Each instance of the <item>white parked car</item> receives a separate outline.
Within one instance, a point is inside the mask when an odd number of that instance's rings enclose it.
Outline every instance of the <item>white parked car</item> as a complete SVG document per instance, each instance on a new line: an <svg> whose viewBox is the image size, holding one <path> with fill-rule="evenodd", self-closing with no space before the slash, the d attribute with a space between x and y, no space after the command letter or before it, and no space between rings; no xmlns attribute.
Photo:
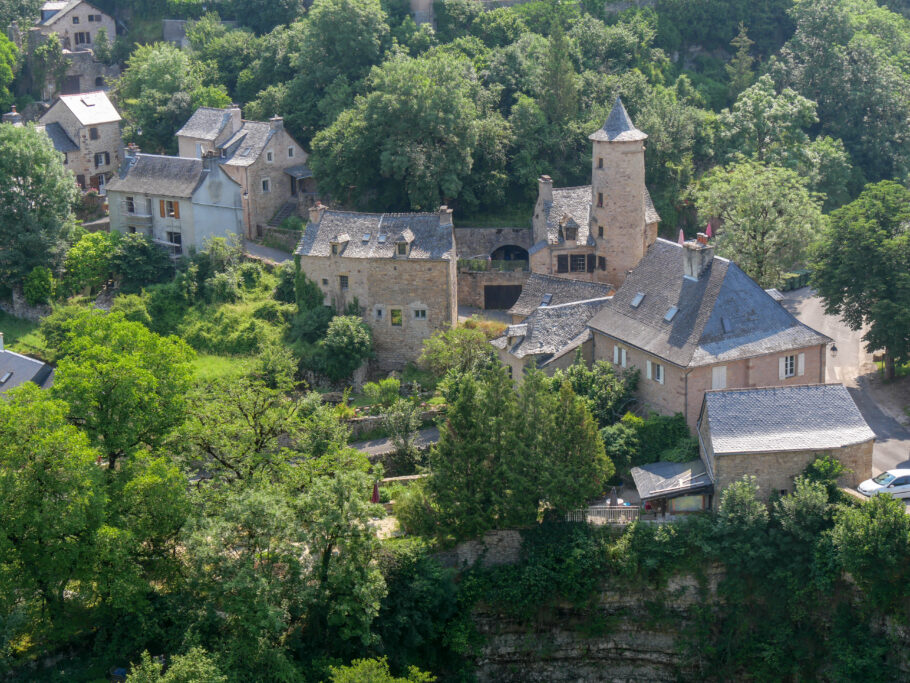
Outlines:
<svg viewBox="0 0 910 683"><path fill-rule="evenodd" d="M867 496L878 494L887 494L899 498L910 497L910 469L895 469L886 471L873 478L862 482L858 487L858 491Z"/></svg>

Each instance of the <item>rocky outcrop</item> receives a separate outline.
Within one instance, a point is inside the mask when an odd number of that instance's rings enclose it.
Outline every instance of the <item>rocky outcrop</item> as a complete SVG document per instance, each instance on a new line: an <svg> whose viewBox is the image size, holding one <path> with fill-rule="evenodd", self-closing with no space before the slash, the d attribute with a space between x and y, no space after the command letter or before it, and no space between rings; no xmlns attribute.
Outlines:
<svg viewBox="0 0 910 683"><path fill-rule="evenodd" d="M658 592L647 589L605 590L591 607L582 609L566 604L547 609L546 618L517 619L481 604L475 612L475 624L486 642L476 660L478 681L562 682L590 682L673 681L698 677L686 660L679 636L691 621L693 608L714 596L719 575L716 571L701 584L694 576L683 576L672 580Z"/></svg>

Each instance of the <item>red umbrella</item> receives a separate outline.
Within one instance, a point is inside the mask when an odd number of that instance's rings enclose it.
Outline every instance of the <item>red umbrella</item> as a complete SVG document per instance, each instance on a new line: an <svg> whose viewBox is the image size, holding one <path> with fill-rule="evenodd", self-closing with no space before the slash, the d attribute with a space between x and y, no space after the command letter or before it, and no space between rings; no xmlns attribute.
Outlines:
<svg viewBox="0 0 910 683"><path fill-rule="evenodd" d="M679 232L678 244L683 245L685 241L684 231L681 228Z"/></svg>
<svg viewBox="0 0 910 683"><path fill-rule="evenodd" d="M708 238L711 238L713 234L711 221L708 221L706 229L706 233L705 233Z"/></svg>
<svg viewBox="0 0 910 683"><path fill-rule="evenodd" d="M380 503L380 498L378 485L375 481L371 498L371 503L376 504Z"/></svg>

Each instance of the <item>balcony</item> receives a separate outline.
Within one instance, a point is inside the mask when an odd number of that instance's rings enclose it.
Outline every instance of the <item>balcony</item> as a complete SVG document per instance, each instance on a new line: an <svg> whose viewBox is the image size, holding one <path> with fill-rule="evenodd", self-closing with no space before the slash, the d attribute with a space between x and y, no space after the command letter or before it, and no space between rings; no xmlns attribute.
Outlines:
<svg viewBox="0 0 910 683"><path fill-rule="evenodd" d="M148 210L142 207L137 203L130 204L129 202L123 201L121 204L121 210L123 218L131 225L139 226L150 226L152 222L152 215Z"/></svg>

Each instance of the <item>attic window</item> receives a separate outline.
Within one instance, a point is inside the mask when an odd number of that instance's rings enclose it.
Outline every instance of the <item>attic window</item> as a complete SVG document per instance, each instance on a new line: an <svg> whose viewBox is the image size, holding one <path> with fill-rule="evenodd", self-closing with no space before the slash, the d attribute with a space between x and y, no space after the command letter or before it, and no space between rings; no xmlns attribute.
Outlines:
<svg viewBox="0 0 910 683"><path fill-rule="evenodd" d="M577 236L577 228L573 227L568 227L568 225L565 229L565 240L576 240Z"/></svg>
<svg viewBox="0 0 910 683"><path fill-rule="evenodd" d="M407 242L399 242L397 245L397 253L400 255L407 255L408 250L408 246Z"/></svg>
<svg viewBox="0 0 910 683"><path fill-rule="evenodd" d="M369 232L363 234L362 241L367 242L371 239L371 233Z"/></svg>
<svg viewBox="0 0 910 683"><path fill-rule="evenodd" d="M550 293L545 293L542 298L541 303L542 306L546 306L550 304L553 295Z"/></svg>
<svg viewBox="0 0 910 683"><path fill-rule="evenodd" d="M679 309L675 306L671 306L664 317L664 321L668 322L672 321Z"/></svg>
<svg viewBox="0 0 910 683"><path fill-rule="evenodd" d="M387 239L387 235L383 234L380 234L377 239L378 239L378 243L383 244L385 243Z"/></svg>
<svg viewBox="0 0 910 683"><path fill-rule="evenodd" d="M252 148L250 147L245 147L240 150L240 155L243 156L248 156L250 153Z"/></svg>
<svg viewBox="0 0 910 683"><path fill-rule="evenodd" d="M638 292L634 297L630 303L630 307L637 309L640 305L645 297L645 293Z"/></svg>
<svg viewBox="0 0 910 683"><path fill-rule="evenodd" d="M7 382L11 377L13 373L10 371L3 374L0 378L0 384L3 384Z"/></svg>

